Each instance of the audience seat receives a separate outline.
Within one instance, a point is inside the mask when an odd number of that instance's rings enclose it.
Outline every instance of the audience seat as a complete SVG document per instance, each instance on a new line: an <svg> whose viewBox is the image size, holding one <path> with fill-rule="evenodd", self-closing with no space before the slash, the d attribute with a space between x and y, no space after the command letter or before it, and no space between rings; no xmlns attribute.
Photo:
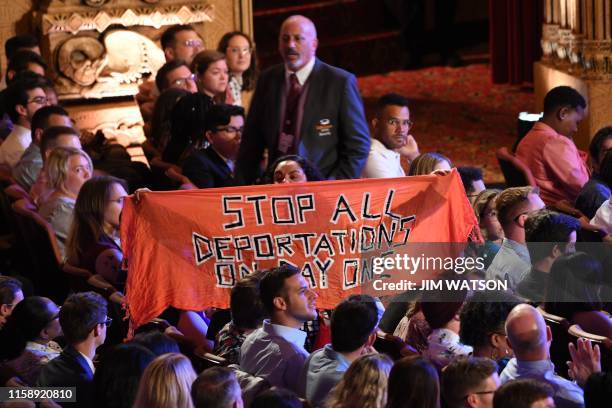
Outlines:
<svg viewBox="0 0 612 408"><path fill-rule="evenodd" d="M27 191L23 189L19 184L13 183L5 188L4 191L7 196L13 201L16 201L20 199L30 200L30 197Z"/></svg>
<svg viewBox="0 0 612 408"><path fill-rule="evenodd" d="M13 203L12 207L16 216L19 233L19 237L25 245L29 260L32 264L33 270L30 271L33 276L28 276L35 284L36 292L41 295L49 297L58 304L62 304L68 293L68 283L61 271L62 259L55 234L50 224L36 212L36 207L29 200L21 199Z"/></svg>
<svg viewBox="0 0 612 408"><path fill-rule="evenodd" d="M225 367L229 365L228 360L224 358L205 351L202 347L198 347L193 350L193 355L195 359L194 367L198 373L208 368L215 367Z"/></svg>
<svg viewBox="0 0 612 408"><path fill-rule="evenodd" d="M120 304L124 303L124 295L121 293L109 282L105 278L86 269L74 266L65 261L62 266L62 270L67 276L69 283L70 289L75 292L88 291L92 290L99 293L110 301ZM113 292L113 297L108 295L109 292Z"/></svg>
<svg viewBox="0 0 612 408"><path fill-rule="evenodd" d="M400 337L380 331L377 332L377 337L373 346L376 351L388 355L391 359L396 360L400 359L403 357L414 355L418 355L418 351L414 348L402 340Z"/></svg>
<svg viewBox="0 0 612 408"><path fill-rule="evenodd" d="M4 189L14 183L9 166L4 165L0 165L0 235L1 236L8 234L12 237L11 218L12 220L12 211L10 207L11 200Z"/></svg>
<svg viewBox="0 0 612 408"><path fill-rule="evenodd" d="M496 152L496 156L505 179L506 183L506 187L531 186L536 186L536 182L529 168L519 159L511 153L510 153L506 147L502 147Z"/></svg>
<svg viewBox="0 0 612 408"><path fill-rule="evenodd" d="M0 182L3 188L11 184L15 183L15 182L12 176L12 172L11 168L7 165L3 164L0 164Z"/></svg>
<svg viewBox="0 0 612 408"><path fill-rule="evenodd" d="M568 378L566 362L570 360L568 344L571 340L568 331L570 324L565 318L548 313L539 305L537 309L542 315L546 323L551 329L553 339L550 348L551 359L555 366L557 373L563 377Z"/></svg>
<svg viewBox="0 0 612 408"><path fill-rule="evenodd" d="M580 338L588 339L593 343L599 345L601 354L601 361L602 371L609 371L612 367L612 339L587 332L581 329L580 325L573 325L569 327L568 332L571 341L575 344L577 339Z"/></svg>

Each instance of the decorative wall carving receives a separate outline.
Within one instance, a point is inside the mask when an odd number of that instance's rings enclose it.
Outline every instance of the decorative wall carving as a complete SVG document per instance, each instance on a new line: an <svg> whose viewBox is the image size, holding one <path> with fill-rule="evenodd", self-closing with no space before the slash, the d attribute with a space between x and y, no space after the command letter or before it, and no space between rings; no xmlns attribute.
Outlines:
<svg viewBox="0 0 612 408"><path fill-rule="evenodd" d="M83 0L83 3L88 6L95 7L100 7L103 5L108 1L106 0Z"/></svg>
<svg viewBox="0 0 612 408"><path fill-rule="evenodd" d="M545 22L542 28L542 38L543 62L566 72L578 75L583 78L612 81L612 34L611 30L612 20L612 0L545 0Z"/></svg>
<svg viewBox="0 0 612 408"><path fill-rule="evenodd" d="M208 49L214 47L224 33L239 29L252 35L251 0L42 0L38 3L36 22L38 31L42 34L41 49L51 68L59 98L72 101L66 106L74 117L78 127L93 133L101 129L108 138L120 139L126 145L143 142L142 121L136 102L127 98L119 99L115 97L128 97L138 93L138 86L146 75L154 76L165 60L159 44L160 37L165 27L176 24L191 24L202 37Z"/></svg>
<svg viewBox="0 0 612 408"><path fill-rule="evenodd" d="M107 63L106 52L104 45L95 38L85 35L77 35L79 36L70 37L58 47L58 52L57 63L59 72L79 85L84 87L93 85L96 81L100 73Z"/></svg>
<svg viewBox="0 0 612 408"><path fill-rule="evenodd" d="M147 6L136 8L120 8L92 10L86 7L82 10L46 14L42 15L42 31L43 35L56 32L63 32L76 33L89 30L95 30L101 33L110 26L116 24L126 27L139 26L147 26L158 28L168 25L179 24L190 24L214 21L214 8L211 4L201 3L188 5Z"/></svg>
<svg viewBox="0 0 612 408"><path fill-rule="evenodd" d="M138 82L144 74L156 72L165 62L164 54L155 43L148 38L136 32L120 29L105 32L101 41L97 38L87 34L83 35L71 36L59 45L57 49L57 70L60 75L56 83L57 92L65 99L82 97L89 98L100 98L108 96L119 96L137 93Z"/></svg>
<svg viewBox="0 0 612 408"><path fill-rule="evenodd" d="M203 24L212 22L215 17L215 6L206 1L186 0L181 1L165 0L77 0L50 0L48 4L40 13L40 25L43 36L43 46L56 72L56 89L60 99L99 98L134 95L138 92L138 81L148 74L154 76L165 61L163 53L151 35L166 26L177 24L190 24L199 29Z"/></svg>

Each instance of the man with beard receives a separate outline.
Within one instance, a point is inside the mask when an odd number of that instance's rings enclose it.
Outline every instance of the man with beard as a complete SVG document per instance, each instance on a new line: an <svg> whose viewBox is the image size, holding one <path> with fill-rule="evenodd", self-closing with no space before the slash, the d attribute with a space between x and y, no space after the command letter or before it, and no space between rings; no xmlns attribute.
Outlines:
<svg viewBox="0 0 612 408"><path fill-rule="evenodd" d="M263 73L258 82L249 113L237 163L237 176L241 183L250 184L257 179L265 149L267 149L270 163L282 155L297 154L308 159L316 165L326 179L351 179L359 177L368 155L370 140L362 103L355 76L343 70L324 63L315 57L318 42L316 29L312 21L302 16L294 15L285 20L281 27L279 38L279 51L285 63L272 67Z"/></svg>
<svg viewBox="0 0 612 408"><path fill-rule="evenodd" d="M366 165L362 174L363 178L378 178L401 177L406 175L401 163L402 156L411 161L419 155L418 147L414 138L409 133L413 123L410 119L410 113L407 99L397 94L391 93L382 96L377 102L376 117L372 120L373 136L372 142Z"/></svg>
<svg viewBox="0 0 612 408"><path fill-rule="evenodd" d="M306 337L306 332L300 330L304 322L315 319L317 315L316 306L317 294L310 288L298 269L288 264L269 270L262 279L260 285L260 294L262 301L270 316L269 320L264 320L263 327L254 331L244 340L240 354L240 368L251 375L261 377L268 381L271 385L289 389L297 393L299 380L304 363L309 355L304 348Z"/></svg>

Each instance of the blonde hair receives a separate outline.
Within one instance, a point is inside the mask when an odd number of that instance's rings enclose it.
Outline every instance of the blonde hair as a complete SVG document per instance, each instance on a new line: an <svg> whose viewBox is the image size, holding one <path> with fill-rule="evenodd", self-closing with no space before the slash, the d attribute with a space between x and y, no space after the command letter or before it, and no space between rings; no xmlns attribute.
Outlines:
<svg viewBox="0 0 612 408"><path fill-rule="evenodd" d="M59 146L52 150L46 162L46 170L47 172L49 185L54 189L60 189L65 183L69 171L68 164L69 160L72 156L79 155L85 158L88 163L90 172L93 171L93 164L91 158L81 149L73 147L67 147Z"/></svg>
<svg viewBox="0 0 612 408"><path fill-rule="evenodd" d="M411 163L408 175L411 176L423 175L427 175L431 173L435 170L435 166L439 163L443 161L448 162L449 166L453 168L451 161L445 156L439 153L431 152L429 153L424 153L415 158Z"/></svg>
<svg viewBox="0 0 612 408"><path fill-rule="evenodd" d="M484 217L484 213L487 207L493 200L494 205L496 201L494 201L501 192L501 190L497 189L485 189L476 197L472 205L475 214L479 225L480 225ZM480 226L481 233L485 239L488 239L486 229Z"/></svg>
<svg viewBox="0 0 612 408"><path fill-rule="evenodd" d="M512 220L511 214L518 213L517 208L528 203L529 194L539 195L540 190L539 187L526 186L524 187L513 187L503 190L496 198L496 209L499 222L503 225L509 224Z"/></svg>
<svg viewBox="0 0 612 408"><path fill-rule="evenodd" d="M197 377L189 359L180 353L167 353L158 357L147 366L141 378L136 398L133 407L136 408L164 408L168 407L183 408L194 408L190 393L192 384Z"/></svg>
<svg viewBox="0 0 612 408"><path fill-rule="evenodd" d="M326 408L360 407L367 408L381 408L385 406L387 401L387 386L389 373L393 364L392 360L384 354L378 354L372 353L361 356L353 362L345 373L342 380L332 390L330 396L326 404Z"/></svg>

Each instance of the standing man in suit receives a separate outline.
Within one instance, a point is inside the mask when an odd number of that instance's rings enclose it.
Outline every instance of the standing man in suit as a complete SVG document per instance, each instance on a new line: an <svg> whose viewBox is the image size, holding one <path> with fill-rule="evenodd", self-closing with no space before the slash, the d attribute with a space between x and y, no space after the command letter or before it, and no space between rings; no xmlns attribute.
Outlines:
<svg viewBox="0 0 612 408"><path fill-rule="evenodd" d="M305 17L295 15L286 19L282 25L279 36L279 51L285 63L266 70L260 77L249 113L237 162L237 176L239 181L246 184L254 182L259 173L259 168L264 151L267 147L270 162L285 154L298 154L312 161L327 179L350 179L359 177L367 158L370 146L370 139L362 102L358 89L355 76L343 70L324 63L315 57L318 42L316 29L312 21Z"/></svg>
<svg viewBox="0 0 612 408"><path fill-rule="evenodd" d="M69 406L93 407L93 377L95 369L93 361L97 348L104 343L106 336L106 331L112 320L107 317L107 302L102 296L94 292L83 292L70 295L63 305L59 313L59 321L67 343L61 354L50 362L42 369L37 382L37 387L76 387L76 403Z"/></svg>

